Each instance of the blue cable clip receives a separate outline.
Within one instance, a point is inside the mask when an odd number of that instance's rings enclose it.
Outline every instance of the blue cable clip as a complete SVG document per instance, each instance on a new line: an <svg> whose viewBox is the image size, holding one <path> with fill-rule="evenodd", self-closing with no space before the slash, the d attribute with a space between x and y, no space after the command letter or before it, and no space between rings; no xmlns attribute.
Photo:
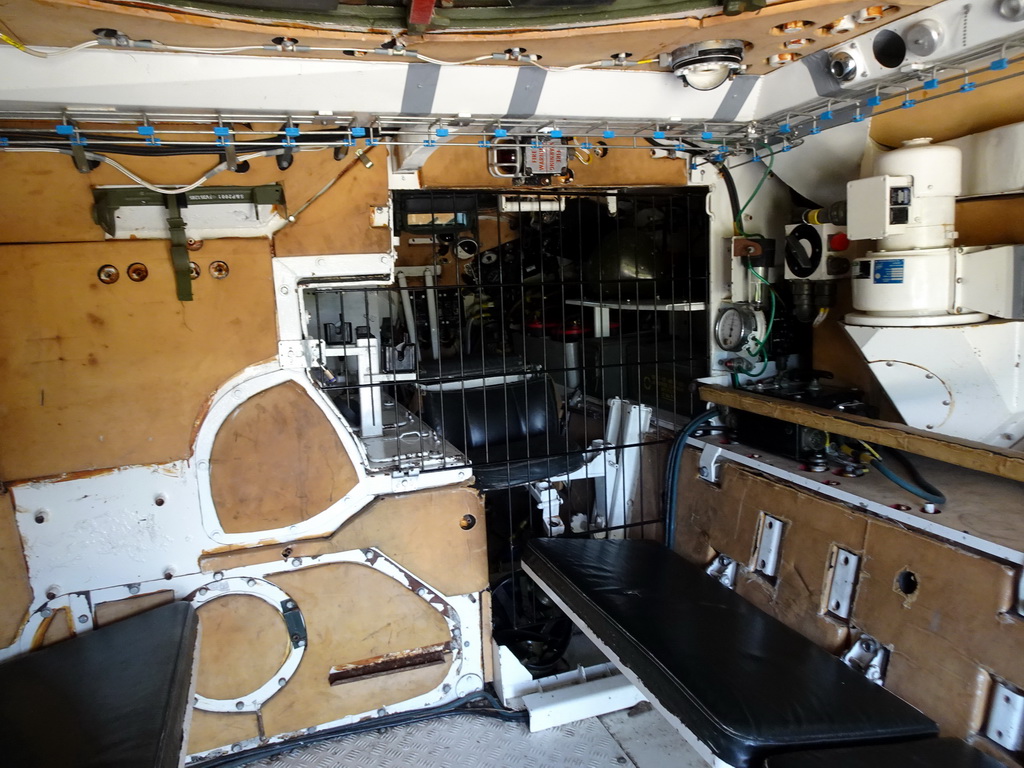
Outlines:
<svg viewBox="0 0 1024 768"><path fill-rule="evenodd" d="M701 134L701 139L707 141L711 141L714 137L713 132L705 130Z"/></svg>
<svg viewBox="0 0 1024 768"><path fill-rule="evenodd" d="M579 144L580 148L584 150L591 150L594 145L590 142L585 140Z"/></svg>
<svg viewBox="0 0 1024 768"><path fill-rule="evenodd" d="M605 129L602 134L603 138L608 139L614 138L616 134L613 130L609 129Z"/></svg>
<svg viewBox="0 0 1024 768"><path fill-rule="evenodd" d="M145 125L137 127L137 133L145 138L147 144L155 146L161 144L160 139L155 137L155 130L153 126Z"/></svg>
<svg viewBox="0 0 1024 768"><path fill-rule="evenodd" d="M294 126L285 126L284 131L285 136L282 141L282 145L291 146L296 144L295 137L299 136L300 130Z"/></svg>
<svg viewBox="0 0 1024 768"><path fill-rule="evenodd" d="M938 79L934 78L925 81L921 87L925 90L930 90L937 89L940 84Z"/></svg>
<svg viewBox="0 0 1024 768"><path fill-rule="evenodd" d="M495 128L494 133L495 138L502 138L507 137L508 133L507 129L498 127L500 128Z"/></svg>
<svg viewBox="0 0 1024 768"><path fill-rule="evenodd" d="M857 123L861 122L865 120L865 116L858 111L850 120Z"/></svg>
<svg viewBox="0 0 1024 768"><path fill-rule="evenodd" d="M55 130L58 135L65 136L74 136L76 132L76 128L72 125L66 124L59 124L55 126Z"/></svg>
<svg viewBox="0 0 1024 768"><path fill-rule="evenodd" d="M793 146L787 142L788 143L784 143L781 149L782 152L788 152L792 150Z"/></svg>
<svg viewBox="0 0 1024 768"><path fill-rule="evenodd" d="M903 109L907 109L911 108L915 106L917 102L913 99L907 98L901 103L900 107Z"/></svg>
<svg viewBox="0 0 1024 768"><path fill-rule="evenodd" d="M217 138L215 143L220 146L224 146L230 142L231 131L229 127L223 126L215 126L212 131Z"/></svg>
<svg viewBox="0 0 1024 768"><path fill-rule="evenodd" d="M353 126L350 130L351 135L356 138L361 138L366 135L366 131L365 127L359 126Z"/></svg>
<svg viewBox="0 0 1024 768"><path fill-rule="evenodd" d="M788 134L792 132L791 124L787 122L780 125L778 131L778 133L783 135Z"/></svg>
<svg viewBox="0 0 1024 768"><path fill-rule="evenodd" d="M372 135L365 138L365 146L370 147L376 146L380 143L379 139L375 138Z"/></svg>
<svg viewBox="0 0 1024 768"><path fill-rule="evenodd" d="M821 133L822 131L821 127L815 124L810 128L809 133L811 135L816 135Z"/></svg>
<svg viewBox="0 0 1024 768"><path fill-rule="evenodd" d="M426 138L428 139L423 140L423 145L427 147L436 147L438 144L436 140L431 138Z"/></svg>
<svg viewBox="0 0 1024 768"><path fill-rule="evenodd" d="M760 156L755 153L752 157L752 162L761 163L763 162L763 160Z"/></svg>
<svg viewBox="0 0 1024 768"><path fill-rule="evenodd" d="M549 135L553 138L562 138L563 134L562 130L558 129L551 130Z"/></svg>
<svg viewBox="0 0 1024 768"><path fill-rule="evenodd" d="M698 169L698 165L695 161L691 161L691 162L689 167L691 171L695 171Z"/></svg>
<svg viewBox="0 0 1024 768"><path fill-rule="evenodd" d="M869 97L866 101L866 105L869 107L876 107L880 106L882 102L882 98L877 95Z"/></svg>
<svg viewBox="0 0 1024 768"><path fill-rule="evenodd" d="M537 148L541 146L541 142L538 138L534 137L531 141L531 147Z"/></svg>
<svg viewBox="0 0 1024 768"><path fill-rule="evenodd" d="M999 71L1008 69L1010 63L1008 57L1003 57L993 61L989 66L990 70Z"/></svg>
<svg viewBox="0 0 1024 768"><path fill-rule="evenodd" d="M435 130L435 135L438 137L448 137L450 133L448 127L440 127Z"/></svg>
<svg viewBox="0 0 1024 768"><path fill-rule="evenodd" d="M969 92L973 91L977 88L977 84L975 82L967 81L960 86L959 91L962 92Z"/></svg>
<svg viewBox="0 0 1024 768"><path fill-rule="evenodd" d="M9 146L9 142L8 138L4 137L0 137L0 147L5 147Z"/></svg>
<svg viewBox="0 0 1024 768"><path fill-rule="evenodd" d="M832 109L828 109L819 114L819 119L824 120L832 120L834 117L834 113Z"/></svg>
<svg viewBox="0 0 1024 768"><path fill-rule="evenodd" d="M478 146L482 148L489 148L493 146L491 142L486 140L482 140L478 142Z"/></svg>
<svg viewBox="0 0 1024 768"><path fill-rule="evenodd" d="M658 140L664 140L666 137L666 132L659 130L657 130L652 133L652 138Z"/></svg>

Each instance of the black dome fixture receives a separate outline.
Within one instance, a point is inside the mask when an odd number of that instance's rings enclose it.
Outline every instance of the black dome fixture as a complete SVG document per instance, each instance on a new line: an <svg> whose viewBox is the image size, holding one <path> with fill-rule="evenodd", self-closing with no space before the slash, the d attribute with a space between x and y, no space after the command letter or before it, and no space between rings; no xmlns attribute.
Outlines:
<svg viewBox="0 0 1024 768"><path fill-rule="evenodd" d="M670 55L670 65L673 72L689 86L702 91L713 90L744 69L742 63L745 47L743 40L731 39L723 39L692 43L674 50Z"/></svg>

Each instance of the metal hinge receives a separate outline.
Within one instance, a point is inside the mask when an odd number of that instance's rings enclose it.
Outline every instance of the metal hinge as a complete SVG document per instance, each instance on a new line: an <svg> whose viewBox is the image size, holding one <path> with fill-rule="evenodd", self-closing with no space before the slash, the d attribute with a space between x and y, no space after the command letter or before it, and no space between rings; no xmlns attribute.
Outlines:
<svg viewBox="0 0 1024 768"><path fill-rule="evenodd" d="M843 619L849 619L852 609L854 591L858 577L860 556L839 547L834 547L829 567L831 578L827 599L826 612Z"/></svg>
<svg viewBox="0 0 1024 768"><path fill-rule="evenodd" d="M889 654L889 650L873 637L863 633L849 650L841 657L843 662L852 669L862 674L870 681L880 685L884 685L884 678Z"/></svg>
<svg viewBox="0 0 1024 768"><path fill-rule="evenodd" d="M1024 747L1024 696L1019 689L999 680L993 680L993 684L985 730L985 736L1011 752L1021 751Z"/></svg>
<svg viewBox="0 0 1024 768"><path fill-rule="evenodd" d="M770 577L778 576L784 522L762 511L759 523L758 542L755 553L754 570Z"/></svg>

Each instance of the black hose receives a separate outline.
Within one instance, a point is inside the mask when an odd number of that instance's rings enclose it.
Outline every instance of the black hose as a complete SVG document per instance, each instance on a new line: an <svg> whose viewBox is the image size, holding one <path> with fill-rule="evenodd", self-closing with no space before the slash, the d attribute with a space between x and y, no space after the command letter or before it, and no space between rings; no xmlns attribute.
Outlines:
<svg viewBox="0 0 1024 768"><path fill-rule="evenodd" d="M882 449L885 454L893 457L903 468L911 478L913 482L908 481L893 472L882 459L875 458L869 463L884 476L898 486L929 503L938 504L944 504L947 500L945 495L922 476L917 468L904 453L894 449Z"/></svg>

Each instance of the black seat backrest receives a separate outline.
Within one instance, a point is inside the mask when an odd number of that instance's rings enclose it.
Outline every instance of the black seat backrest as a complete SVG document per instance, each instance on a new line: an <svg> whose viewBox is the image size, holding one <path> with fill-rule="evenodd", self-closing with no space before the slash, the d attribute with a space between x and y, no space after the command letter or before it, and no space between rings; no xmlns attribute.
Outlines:
<svg viewBox="0 0 1024 768"><path fill-rule="evenodd" d="M485 387L462 387L440 391L423 391L423 420L447 440L462 451L517 442L534 437L558 432L558 407L551 379L547 375Z"/></svg>

